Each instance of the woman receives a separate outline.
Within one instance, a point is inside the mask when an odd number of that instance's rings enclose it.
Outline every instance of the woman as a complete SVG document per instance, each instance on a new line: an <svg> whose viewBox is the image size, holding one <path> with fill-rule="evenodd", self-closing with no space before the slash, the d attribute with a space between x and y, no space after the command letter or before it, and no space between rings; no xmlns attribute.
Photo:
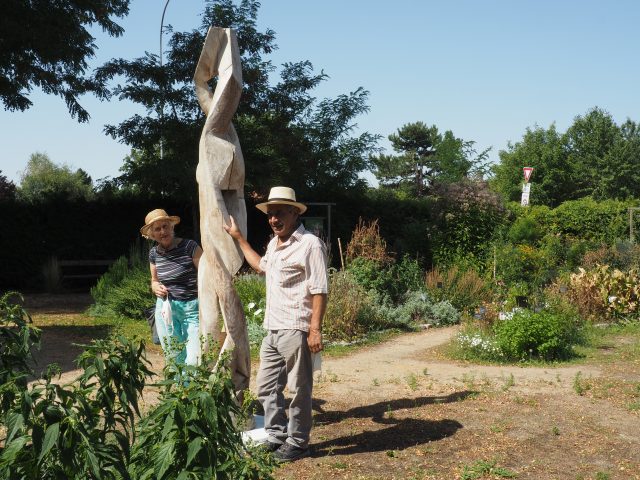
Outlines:
<svg viewBox="0 0 640 480"><path fill-rule="evenodd" d="M194 365L198 363L200 355L197 278L198 263L203 252L194 240L175 237L174 226L180 222L179 216L169 216L164 209L155 209L145 216L145 225L140 229L141 235L158 243L150 250L149 257L151 276L151 289L157 298L155 315L157 332L166 356L175 356L176 362L180 364ZM163 300L170 300L172 319L165 321L162 317ZM171 349L171 338L186 345L177 353Z"/></svg>

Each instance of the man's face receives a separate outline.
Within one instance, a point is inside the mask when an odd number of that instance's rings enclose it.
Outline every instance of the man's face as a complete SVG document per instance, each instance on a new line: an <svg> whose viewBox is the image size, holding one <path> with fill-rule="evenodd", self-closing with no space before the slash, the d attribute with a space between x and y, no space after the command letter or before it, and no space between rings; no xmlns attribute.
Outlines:
<svg viewBox="0 0 640 480"><path fill-rule="evenodd" d="M267 210L267 215L269 224L275 234L276 235L283 240L287 240L291 234L295 231L298 225L298 216L299 216L297 208L289 205L279 205L270 205Z"/></svg>

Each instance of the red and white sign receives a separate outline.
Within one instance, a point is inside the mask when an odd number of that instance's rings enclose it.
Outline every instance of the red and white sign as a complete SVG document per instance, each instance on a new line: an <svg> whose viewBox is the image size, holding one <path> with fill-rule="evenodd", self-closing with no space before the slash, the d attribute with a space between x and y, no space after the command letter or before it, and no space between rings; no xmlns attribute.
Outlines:
<svg viewBox="0 0 640 480"><path fill-rule="evenodd" d="M525 182L526 183L528 182L534 169L534 167L523 167Z"/></svg>

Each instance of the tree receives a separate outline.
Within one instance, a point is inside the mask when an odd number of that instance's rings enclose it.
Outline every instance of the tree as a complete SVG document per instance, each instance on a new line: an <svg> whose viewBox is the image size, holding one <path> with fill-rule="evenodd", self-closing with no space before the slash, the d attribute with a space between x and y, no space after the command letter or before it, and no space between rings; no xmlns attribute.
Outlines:
<svg viewBox="0 0 640 480"><path fill-rule="evenodd" d="M157 56L149 54L133 60L113 59L96 72L96 81L103 82L121 74L127 81L115 87L111 93L123 100L129 100L146 107L146 116L136 115L117 125L108 125L104 131L135 149L122 166L121 184L150 194L169 195L196 204L197 190L195 175L203 116L196 98L192 78L209 25L231 27L236 31L242 60L244 87L234 123L239 136L246 164L246 185L251 195L264 195L273 184L286 184L295 188L301 198L311 198L311 194L326 196L337 189L364 188L365 184L357 175L367 168L369 154L374 150L377 137L366 133L353 137L354 118L368 110L366 103L368 92L362 89L336 98L317 101L310 92L328 77L323 72L315 73L310 62L285 63L282 67L279 82L271 82L270 75L275 70L270 61L263 58L276 48L274 31L268 29L261 33L256 26L259 3L254 0L243 0L237 6L232 0L208 0L205 6L202 23L199 29L183 33L172 32L166 61L161 68Z"/></svg>
<svg viewBox="0 0 640 480"><path fill-rule="evenodd" d="M421 197L426 195L428 187L433 186L436 181L448 183L461 180L475 171L479 172L483 162L487 159L489 149L477 154L474 141L465 141L454 136L450 130L441 135L435 125L429 127L421 121L403 125L396 133L388 136L393 148L400 155L380 155L372 157L375 176L383 186L400 188L410 195Z"/></svg>
<svg viewBox="0 0 640 480"><path fill-rule="evenodd" d="M124 30L113 21L112 17L122 18L128 14L129 0L33 0L5 0L2 5L2 14L0 18L0 97L7 111L25 111L33 105L28 97L33 87L40 87L45 93L59 96L63 98L72 117L83 123L89 119L89 113L79 104L78 96L90 92L102 97L107 93L103 85L84 75L87 67L87 59L93 56L97 46L86 28L97 24L111 36L120 36Z"/></svg>
<svg viewBox="0 0 640 480"><path fill-rule="evenodd" d="M553 124L547 130L540 127L528 128L521 141L509 145L506 151L500 151L500 162L493 167L492 188L501 193L506 200L519 201L523 178L522 167L531 165L535 168L532 179L531 195L532 203L554 208L567 200L575 200L589 196L597 200L612 199L624 200L640 195L640 173L637 167L640 156L640 126L629 119L621 126L616 125L609 113L595 106L584 116L575 117L574 122L565 133L558 132Z"/></svg>
<svg viewBox="0 0 640 480"><path fill-rule="evenodd" d="M51 161L46 154L37 152L30 156L25 170L22 174L20 186L18 190L18 198L32 203L56 199L65 199L69 200L88 199L92 197L93 193L91 177L81 169L74 171L67 165L60 166Z"/></svg>
<svg viewBox="0 0 640 480"><path fill-rule="evenodd" d="M16 194L16 186L12 181L8 180L6 176L2 175L2 171L0 169L0 201L5 200L10 200L15 198Z"/></svg>

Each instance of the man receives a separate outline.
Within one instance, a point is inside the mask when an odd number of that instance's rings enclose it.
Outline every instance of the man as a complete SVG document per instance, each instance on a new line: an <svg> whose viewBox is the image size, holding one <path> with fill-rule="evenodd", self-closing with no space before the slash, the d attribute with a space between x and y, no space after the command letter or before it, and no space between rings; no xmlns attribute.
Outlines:
<svg viewBox="0 0 640 480"><path fill-rule="evenodd" d="M265 414L265 429L268 435L266 447L281 462L293 461L309 456L309 436L312 424L312 390L313 382L312 353L319 353L323 349L321 329L327 301L327 260L326 247L320 239L305 229L300 220L300 215L306 211L306 206L296 201L295 192L289 187L272 187L267 201L256 206L267 215L269 224L275 235L269 243L265 254L262 258L253 250L236 225L234 219L230 216L230 225L224 225L224 229L237 241L247 261L253 269L266 275L266 285L267 293L264 326L268 333L262 343L260 354L260 365L256 381L258 398L263 406ZM287 421L283 391L286 384L292 397Z"/></svg>

